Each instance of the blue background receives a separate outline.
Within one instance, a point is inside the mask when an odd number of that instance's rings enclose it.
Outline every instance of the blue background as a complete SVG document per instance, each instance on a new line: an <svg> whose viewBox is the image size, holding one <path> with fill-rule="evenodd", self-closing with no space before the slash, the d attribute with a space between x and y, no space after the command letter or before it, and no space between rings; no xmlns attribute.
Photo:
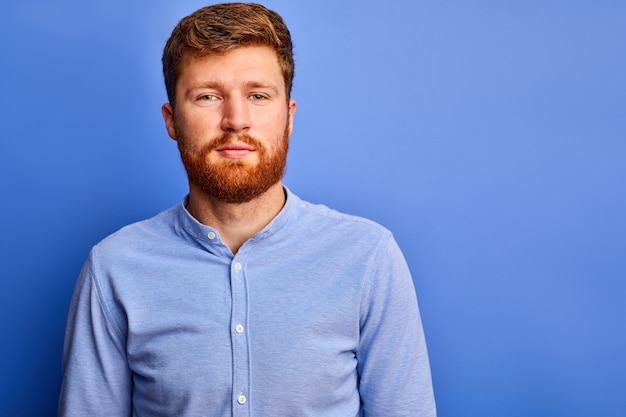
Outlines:
<svg viewBox="0 0 626 417"><path fill-rule="evenodd" d="M294 93L298 106L286 184L303 198L376 220L392 230L405 253L414 276L427 336L440 417L458 416L499 417L531 416L612 417L626 416L626 196L626 2L593 0L434 1L273 0L265 3L285 16L294 37L297 67ZM0 298L0 416L54 416L60 381L60 361L65 318L75 279L92 244L124 225L150 216L181 201L187 184L174 142L167 137L159 110L165 99L160 70L160 51L176 21L205 3L198 1L22 1L4 2L1 10L0 121L1 263Z"/></svg>

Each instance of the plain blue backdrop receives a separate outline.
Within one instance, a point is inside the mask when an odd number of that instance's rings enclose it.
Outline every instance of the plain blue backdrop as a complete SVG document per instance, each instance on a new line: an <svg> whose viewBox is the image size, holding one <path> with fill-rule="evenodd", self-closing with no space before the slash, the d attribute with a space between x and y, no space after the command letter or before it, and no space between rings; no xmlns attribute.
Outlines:
<svg viewBox="0 0 626 417"><path fill-rule="evenodd" d="M626 415L626 57L626 3L615 0L438 1L272 0L264 3L284 15L295 42L296 76L293 97L299 102L285 183L303 198L376 220L392 230L403 249L413 273L427 335L440 417L622 417ZM0 416L54 416L60 382L60 362L65 319L75 279L91 246L125 224L151 216L181 201L187 185L174 142L168 138L159 113L165 96L160 69L161 48L177 20L206 3L199 1L140 1L24 0L4 2L0 14L1 172L0 361Z"/></svg>

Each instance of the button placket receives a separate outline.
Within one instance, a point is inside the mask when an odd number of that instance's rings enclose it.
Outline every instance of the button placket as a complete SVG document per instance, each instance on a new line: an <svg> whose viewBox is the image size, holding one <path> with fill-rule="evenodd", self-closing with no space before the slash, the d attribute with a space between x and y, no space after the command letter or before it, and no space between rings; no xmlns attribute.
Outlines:
<svg viewBox="0 0 626 417"><path fill-rule="evenodd" d="M231 322L232 346L233 350L232 355L234 375L233 376L233 398L234 404L239 411L236 415L247 416L249 412L249 408L248 399L246 394L249 390L249 374L250 368L248 346L248 335L246 329L246 323L248 307L248 303L247 284L245 271L243 267L244 260L239 253L237 260L233 259L231 270L231 291L232 301Z"/></svg>

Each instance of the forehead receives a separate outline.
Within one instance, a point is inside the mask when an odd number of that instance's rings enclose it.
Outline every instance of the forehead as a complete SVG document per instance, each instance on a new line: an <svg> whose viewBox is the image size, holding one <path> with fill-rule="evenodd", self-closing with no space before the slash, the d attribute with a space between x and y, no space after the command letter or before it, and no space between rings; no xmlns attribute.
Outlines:
<svg viewBox="0 0 626 417"><path fill-rule="evenodd" d="M285 87L282 73L277 54L271 47L254 45L256 46L243 46L221 53L213 53L206 55L187 55L181 62L179 70L178 85L182 87L187 87L191 84L211 82L227 85L234 85L242 83L258 82L269 84L281 89Z"/></svg>

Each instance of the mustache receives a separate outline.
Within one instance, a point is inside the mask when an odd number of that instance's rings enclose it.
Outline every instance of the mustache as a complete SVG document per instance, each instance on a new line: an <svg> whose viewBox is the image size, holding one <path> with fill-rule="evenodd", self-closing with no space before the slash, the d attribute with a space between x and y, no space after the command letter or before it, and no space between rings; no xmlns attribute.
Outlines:
<svg viewBox="0 0 626 417"><path fill-rule="evenodd" d="M212 141L205 146L205 150L208 151L214 150L230 143L237 142L241 142L249 145L253 147L258 150L262 149L263 147L262 143L257 139L247 134L242 134L226 133L218 138Z"/></svg>

